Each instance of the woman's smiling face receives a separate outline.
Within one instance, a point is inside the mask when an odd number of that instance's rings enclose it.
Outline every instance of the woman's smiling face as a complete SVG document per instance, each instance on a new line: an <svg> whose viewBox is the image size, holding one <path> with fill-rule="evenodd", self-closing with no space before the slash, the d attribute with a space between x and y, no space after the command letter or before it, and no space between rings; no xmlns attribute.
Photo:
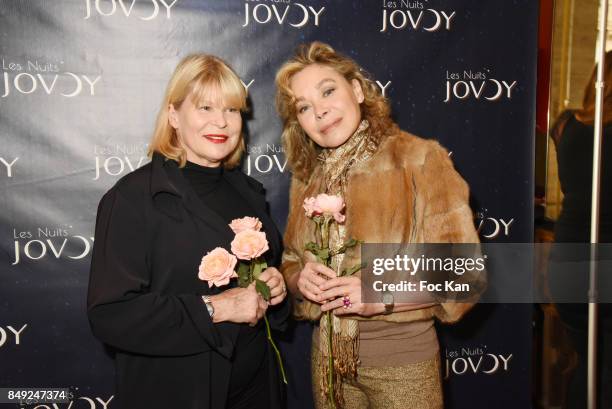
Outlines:
<svg viewBox="0 0 612 409"><path fill-rule="evenodd" d="M217 93L212 92L196 103L190 95L185 99L177 110L170 104L169 109L169 119L171 126L176 129L180 144L186 152L186 157L188 161L207 167L219 167L222 161L232 154L240 141L242 122L240 110L236 107L228 106Z"/></svg>
<svg viewBox="0 0 612 409"><path fill-rule="evenodd" d="M336 148L345 143L357 129L361 121L361 113L360 104L364 99L363 91L358 81L349 82L333 68L313 63L292 76L290 83L290 87L296 99L295 109L298 121L302 128L311 139L318 145L325 148Z"/></svg>

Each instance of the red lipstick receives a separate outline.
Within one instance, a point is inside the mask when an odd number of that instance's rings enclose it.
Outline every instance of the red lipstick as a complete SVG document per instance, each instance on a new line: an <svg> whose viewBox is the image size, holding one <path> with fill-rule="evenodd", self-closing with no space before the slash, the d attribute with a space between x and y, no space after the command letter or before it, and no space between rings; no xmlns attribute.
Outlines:
<svg viewBox="0 0 612 409"><path fill-rule="evenodd" d="M229 138L227 135L217 134L207 134L202 136L212 143L218 144L222 144L226 142Z"/></svg>

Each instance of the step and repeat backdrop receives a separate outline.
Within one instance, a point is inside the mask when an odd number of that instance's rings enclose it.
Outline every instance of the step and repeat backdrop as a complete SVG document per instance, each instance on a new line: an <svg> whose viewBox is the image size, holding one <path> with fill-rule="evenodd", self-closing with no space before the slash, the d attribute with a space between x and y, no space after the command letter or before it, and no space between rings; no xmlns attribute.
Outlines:
<svg viewBox="0 0 612 409"><path fill-rule="evenodd" d="M537 20L537 3L530 0L327 0L1 0L0 13L0 387L69 387L75 393L71 403L0 406L28 408L114 408L113 353L92 337L84 310L97 206L102 194L124 175L148 162L146 151L166 83L179 60L189 53L204 52L221 56L235 68L249 91L251 111L245 121L248 143L244 171L264 183L273 216L281 229L285 226L290 176L279 137L282 128L274 107L274 74L298 44L315 40L326 41L361 64L392 103L393 116L403 129L426 138L436 139L450 151L456 167L470 185L474 222L484 242L532 242L533 153ZM448 408L530 408L531 306L522 304L479 305L458 326L439 327L446 404ZM288 408L312 408L309 372L310 324L296 323L282 345L289 373Z"/></svg>

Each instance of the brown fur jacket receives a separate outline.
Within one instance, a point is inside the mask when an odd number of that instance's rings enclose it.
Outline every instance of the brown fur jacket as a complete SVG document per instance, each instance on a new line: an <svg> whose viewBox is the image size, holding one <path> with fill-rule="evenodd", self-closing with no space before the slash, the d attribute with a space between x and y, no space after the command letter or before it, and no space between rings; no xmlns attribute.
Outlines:
<svg viewBox="0 0 612 409"><path fill-rule="evenodd" d="M479 241L474 225L473 215L468 202L469 193L467 184L455 170L446 150L435 141L422 139L401 130L384 138L374 155L368 160L357 164L349 170L346 192L346 236L358 239L368 243L475 243ZM285 249L281 270L286 279L299 272L307 261L314 261L314 257L304 250L305 243L314 240L314 223L304 215L303 202L306 197L315 196L324 191L321 166L317 166L307 184L293 178L291 186L288 222L284 238ZM370 318L354 317L358 319L382 320L392 322L405 322L435 318L448 323L458 321L474 304L449 302L423 309L375 316ZM294 302L294 315L299 319L318 320L321 314L319 305L305 300ZM357 251L347 253L341 268L359 263L359 255Z"/></svg>

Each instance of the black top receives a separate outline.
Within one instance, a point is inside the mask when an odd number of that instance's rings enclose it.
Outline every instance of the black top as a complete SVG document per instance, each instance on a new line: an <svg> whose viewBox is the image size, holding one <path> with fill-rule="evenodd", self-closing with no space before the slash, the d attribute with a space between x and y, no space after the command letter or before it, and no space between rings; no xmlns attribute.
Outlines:
<svg viewBox="0 0 612 409"><path fill-rule="evenodd" d="M232 220L246 216L257 217L254 211L243 199L238 191L223 177L224 171L223 167L218 167L214 168L202 166L188 161L183 169L182 167L182 173L201 201L225 220L229 224Z"/></svg>
<svg viewBox="0 0 612 409"><path fill-rule="evenodd" d="M232 363L232 370L229 389L228 403L230 407L233 401L250 390L267 388L267 378L261 375L266 369L266 345L267 341L262 320L257 326L251 327L247 324L241 324L239 334L237 338ZM239 193L223 176L223 167L212 168L199 165L188 161L182 172L200 200L225 220L228 225L232 220L246 216L257 217L254 211L241 197ZM230 285L221 287L220 290L225 290L236 286L236 279L230 281ZM259 403L253 402L253 408Z"/></svg>
<svg viewBox="0 0 612 409"><path fill-rule="evenodd" d="M593 135L594 131L593 127L576 120L573 114L568 117L557 145L557 154L559 178L564 195L561 214L555 226L555 241L560 242L590 242L591 195L592 175ZM602 134L600 200L600 243L612 242L612 162L612 141L612 125L604 126Z"/></svg>
<svg viewBox="0 0 612 409"><path fill-rule="evenodd" d="M155 153L152 162L123 177L103 197L98 208L87 304L90 323L95 336L111 348L115 356L117 389L113 403L116 409L166 409L170 408L227 409L235 348L242 326L232 322L213 323L200 296L216 292L196 275L203 253L217 247L228 248L234 236L226 221L197 197L175 162ZM278 267L282 251L281 236L267 212L263 185L236 169L223 171L223 177L262 222L270 247L270 265ZM283 390L274 356L266 344L269 408L280 408ZM271 328L283 331L290 312L289 304L285 302L267 309Z"/></svg>

